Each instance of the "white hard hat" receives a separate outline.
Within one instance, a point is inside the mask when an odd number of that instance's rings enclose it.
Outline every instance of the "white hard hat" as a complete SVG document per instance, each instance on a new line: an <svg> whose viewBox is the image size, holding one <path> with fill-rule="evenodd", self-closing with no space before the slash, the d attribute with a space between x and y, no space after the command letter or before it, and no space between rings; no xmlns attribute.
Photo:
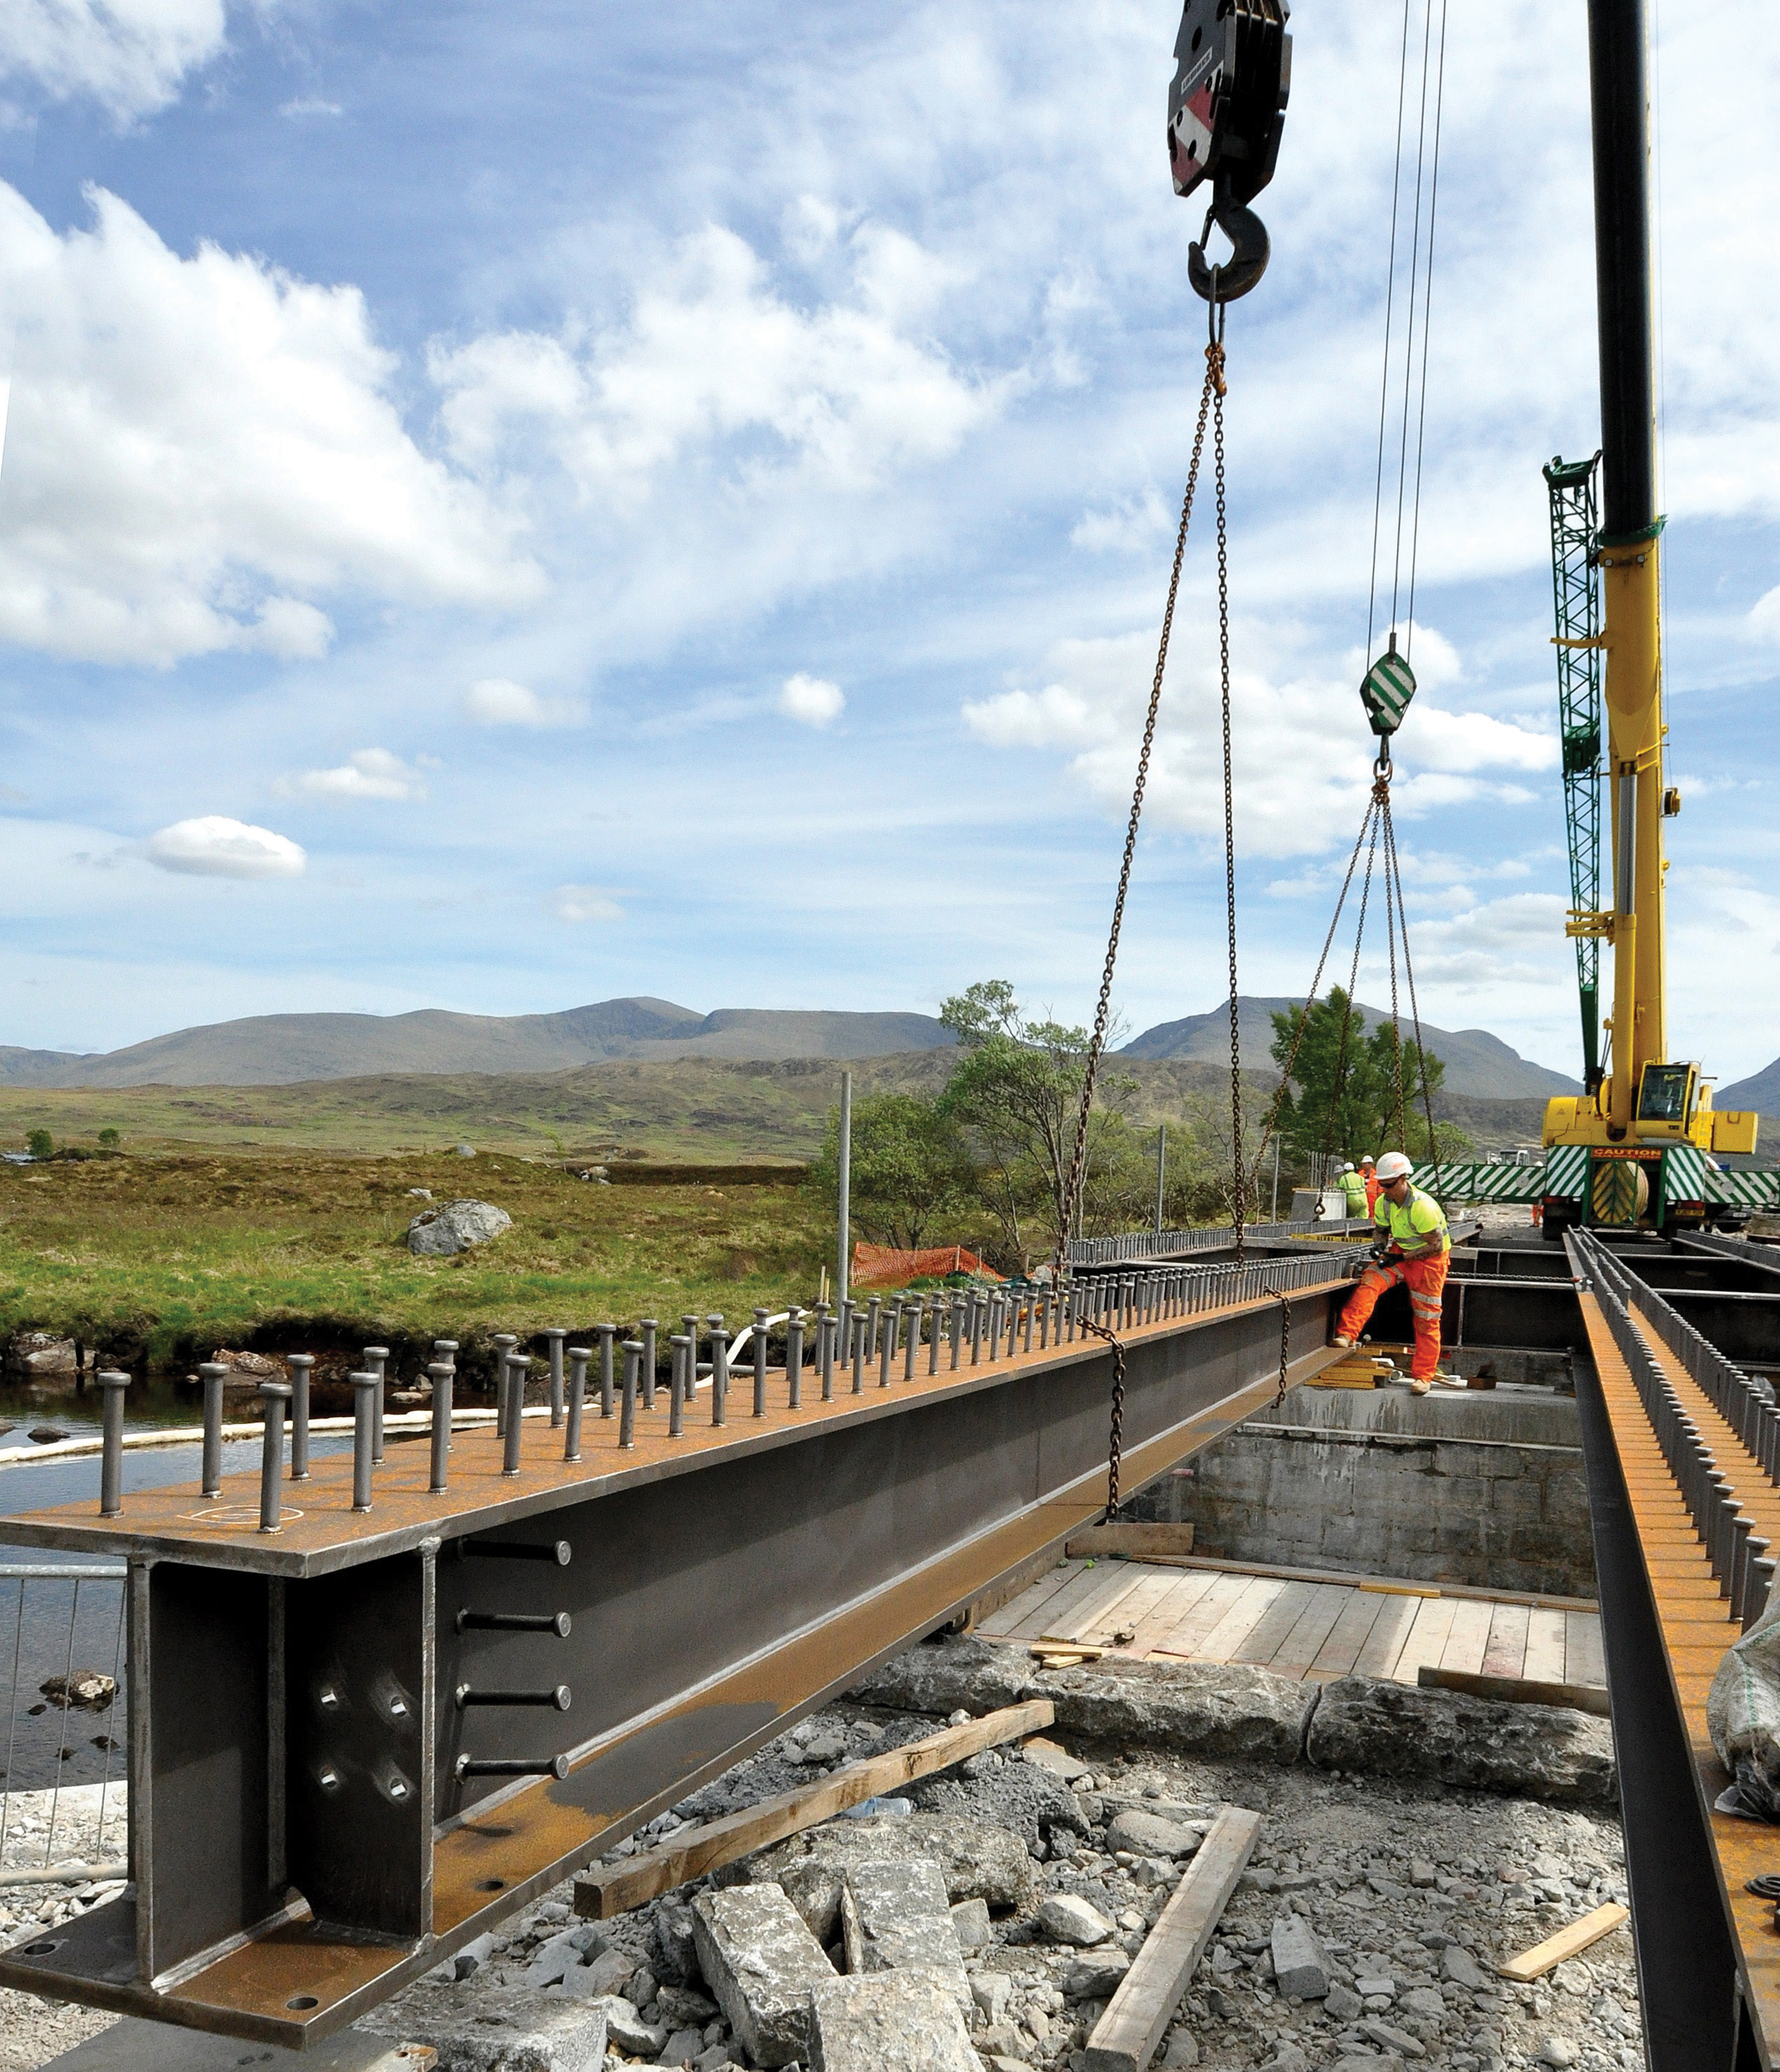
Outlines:
<svg viewBox="0 0 1780 2072"><path fill-rule="evenodd" d="M1360 1162L1363 1165L1368 1165L1375 1163L1371 1153L1363 1154Z"/></svg>
<svg viewBox="0 0 1780 2072"><path fill-rule="evenodd" d="M1355 1171L1355 1168L1352 1161L1346 1161L1341 1169L1344 1174Z"/></svg>
<svg viewBox="0 0 1780 2072"><path fill-rule="evenodd" d="M1381 1182L1388 1182L1411 1176L1413 1170L1412 1162L1404 1153L1399 1152L1387 1152L1377 1161L1375 1170L1377 1177Z"/></svg>

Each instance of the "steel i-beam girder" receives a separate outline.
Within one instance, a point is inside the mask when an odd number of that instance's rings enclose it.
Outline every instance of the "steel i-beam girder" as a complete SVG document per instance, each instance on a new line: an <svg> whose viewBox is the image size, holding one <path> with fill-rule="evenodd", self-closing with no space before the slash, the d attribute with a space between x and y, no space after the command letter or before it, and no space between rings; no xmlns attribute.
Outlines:
<svg viewBox="0 0 1780 2072"><path fill-rule="evenodd" d="M370 1511L353 1511L350 1457L316 1461L271 1533L261 1530L257 1491L233 1482L208 1503L188 1490L136 1493L116 1519L79 1507L0 1520L8 1540L125 1557L129 1564L130 1881L125 1894L0 1958L0 1984L298 2049L340 2028L898 1651L1046 1555L1104 1504L1112 1356L1100 1341L1074 1342L884 1386L837 1370L836 1400L790 1402L782 1373L763 1418L738 1379L719 1425L707 1390L693 1400L683 1437L668 1437L665 1407L638 1419L632 1447L619 1445L619 1420L590 1416L580 1463L561 1461L561 1433L527 1424L516 1474L492 1435L454 1434L448 1491L431 1493L425 1445L397 1448L377 1474ZM1141 1488L1273 1396L1281 1354L1282 1297L1266 1293L1127 1330L1124 1490ZM1288 1276L1294 1380L1326 1363L1330 1307L1350 1282L1349 1261L1327 1253ZM461 1774L462 1759L532 1766L536 1774Z"/></svg>

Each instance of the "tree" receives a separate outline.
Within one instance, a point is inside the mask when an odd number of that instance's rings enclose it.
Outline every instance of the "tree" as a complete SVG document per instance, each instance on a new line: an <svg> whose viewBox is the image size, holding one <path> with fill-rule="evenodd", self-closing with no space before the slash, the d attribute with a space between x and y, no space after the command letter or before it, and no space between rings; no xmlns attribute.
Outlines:
<svg viewBox="0 0 1780 2072"><path fill-rule="evenodd" d="M890 1093L857 1100L853 1107L850 1175L851 1215L860 1230L874 1242L915 1250L931 1234L935 1219L971 1200L973 1178L969 1157L956 1124L933 1098L917 1095ZM822 1150L812 1176L832 1201L838 1200L839 1112L831 1110Z"/></svg>
<svg viewBox="0 0 1780 2072"><path fill-rule="evenodd" d="M1291 1081L1281 1103L1278 1127L1289 1156L1302 1168L1326 1153L1345 1158L1399 1148L1416 1160L1453 1156L1474 1147L1453 1123L1436 1124L1436 1143L1429 1145L1423 1090L1424 1075L1428 1104L1438 1096L1444 1080L1444 1063L1411 1041L1400 1042L1396 1028L1386 1021L1366 1031L1360 1011L1338 986L1324 1000L1272 1016L1275 1034L1270 1054L1283 1071L1291 1059Z"/></svg>
<svg viewBox="0 0 1780 2072"><path fill-rule="evenodd" d="M107 1126L98 1130L97 1141L102 1150L117 1150L121 1145L121 1133L115 1126Z"/></svg>
<svg viewBox="0 0 1780 2072"><path fill-rule="evenodd" d="M46 1160L51 1157L54 1147L51 1134L47 1129L40 1127L28 1132L26 1141L27 1149L34 1159Z"/></svg>
<svg viewBox="0 0 1780 2072"><path fill-rule="evenodd" d="M1006 980L981 981L943 1002L939 1020L958 1039L959 1054L939 1104L964 1133L975 1155L978 1195L1000 1221L1008 1260L1025 1268L1054 1249L1067 1213L1066 1198L1091 1038L1085 1030L1026 1015ZM1084 1211L1099 1181L1127 1156L1124 1119L1099 1110L1091 1114L1084 1166ZM1102 1086L1108 1094L1124 1091L1128 1083L1107 1078Z"/></svg>

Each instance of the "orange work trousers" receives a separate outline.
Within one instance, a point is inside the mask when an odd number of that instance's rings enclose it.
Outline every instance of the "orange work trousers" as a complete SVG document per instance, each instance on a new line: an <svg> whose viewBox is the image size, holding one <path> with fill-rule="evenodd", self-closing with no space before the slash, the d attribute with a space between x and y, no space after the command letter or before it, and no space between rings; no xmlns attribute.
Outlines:
<svg viewBox="0 0 1780 2072"><path fill-rule="evenodd" d="M1430 1379L1438 1368L1441 1343L1441 1302L1450 1254L1444 1251L1421 1260L1395 1259L1387 1264L1368 1265L1341 1315L1338 1334L1356 1342L1382 1294L1400 1281L1408 1289L1413 1319L1414 1350L1410 1374L1416 1379Z"/></svg>

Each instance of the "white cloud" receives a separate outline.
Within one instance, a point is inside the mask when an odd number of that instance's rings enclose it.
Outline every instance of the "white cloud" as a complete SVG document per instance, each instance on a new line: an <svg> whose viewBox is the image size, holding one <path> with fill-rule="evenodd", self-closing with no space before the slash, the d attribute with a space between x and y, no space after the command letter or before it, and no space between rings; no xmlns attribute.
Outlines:
<svg viewBox="0 0 1780 2072"><path fill-rule="evenodd" d="M151 113L175 99L185 74L213 59L224 47L226 24L224 0L8 0L0 10L0 80L27 79L52 101L88 97L121 121Z"/></svg>
<svg viewBox="0 0 1780 2072"><path fill-rule="evenodd" d="M623 918L623 910L606 892L596 886L566 884L557 887L553 895L554 911L559 920L574 924L610 921Z"/></svg>
<svg viewBox="0 0 1780 2072"><path fill-rule="evenodd" d="M1137 495L1086 510L1070 533L1070 545L1091 553L1147 553L1153 549L1158 540L1167 535L1176 520L1153 487Z"/></svg>
<svg viewBox="0 0 1780 2072"><path fill-rule="evenodd" d="M225 816L206 816L179 821L159 830L143 845L142 854L159 869L177 874L254 879L300 875L306 866L306 852L293 840L265 828Z"/></svg>
<svg viewBox="0 0 1780 2072"><path fill-rule="evenodd" d="M1268 626L1239 624L1232 650L1256 665L1233 672L1233 760L1239 840L1245 853L1275 857L1318 854L1350 844L1363 808L1375 747L1352 687L1293 662L1289 639ZM1036 692L1017 689L963 705L964 723L978 738L997 748L1052 748L1071 752L1070 769L1108 811L1128 806L1139 734L1155 664L1153 633L1060 643L1050 658L1059 678ZM1484 714L1449 713L1420 691L1400 734L1394 802L1405 819L1483 796L1515 804L1536 796L1519 786L1479 779L1486 769L1544 770L1556 764L1555 739ZM1222 832L1221 726L1218 674L1189 602L1177 633L1150 764L1145 809L1152 823L1215 837ZM1420 631L1416 652L1429 681L1453 680L1461 673L1457 655L1437 635Z"/></svg>
<svg viewBox="0 0 1780 2072"><path fill-rule="evenodd" d="M424 800L427 796L425 781L418 771L386 749L371 748L352 752L341 767L310 770L279 780L273 788L281 797L306 796L348 800L364 800L403 802Z"/></svg>
<svg viewBox="0 0 1780 2072"><path fill-rule="evenodd" d="M342 590L382 600L503 605L533 595L540 579L516 549L514 527L479 490L422 453L409 437L389 394L396 362L376 341L359 291L304 283L258 260L204 245L183 259L115 195L92 191L93 227L59 236L14 190L0 183L0 331L16 326L17 347L0 496L0 637L64 657L158 665L231 648L297 659L324 652L333 629L314 596Z"/></svg>
<svg viewBox="0 0 1780 2072"><path fill-rule="evenodd" d="M278 111L281 116L289 118L312 117L339 117L343 114L343 106L338 102L316 97L300 97L282 104Z"/></svg>
<svg viewBox="0 0 1780 2072"><path fill-rule="evenodd" d="M568 698L545 698L527 687L506 678L491 677L472 682L465 693L462 708L467 717L478 725L490 727L510 726L541 730L578 726L585 722L587 710L581 701Z"/></svg>
<svg viewBox="0 0 1780 2072"><path fill-rule="evenodd" d="M555 459L585 495L629 506L642 499L657 475L687 453L750 434L734 465L733 482L750 492L788 470L808 482L867 489L894 471L948 457L972 427L998 406L1001 391L960 375L942 350L906 330L956 278L956 270L902 236L865 224L849 240L850 278L845 294L806 310L782 294L767 261L734 232L715 225L684 240L633 286L625 319L602 327L569 322L557 333L504 332L434 353L433 375L445 394L442 417L453 453L466 465L491 472Z"/></svg>
<svg viewBox="0 0 1780 2072"><path fill-rule="evenodd" d="M840 716L846 704L845 696L837 684L800 672L785 680L775 701L780 713L812 728L824 729Z"/></svg>

